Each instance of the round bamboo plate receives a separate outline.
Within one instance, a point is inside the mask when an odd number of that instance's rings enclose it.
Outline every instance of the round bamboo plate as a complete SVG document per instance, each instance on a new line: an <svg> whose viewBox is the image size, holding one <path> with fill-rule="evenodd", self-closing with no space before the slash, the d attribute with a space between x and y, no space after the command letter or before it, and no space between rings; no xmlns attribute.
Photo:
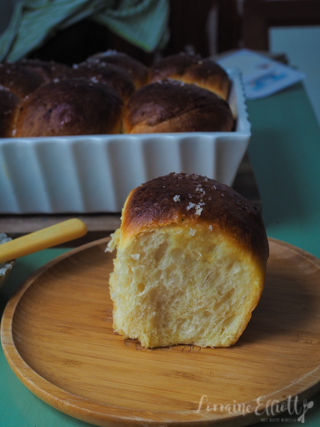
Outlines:
<svg viewBox="0 0 320 427"><path fill-rule="evenodd" d="M138 342L124 339L112 331L112 307L108 290L108 276L112 268L112 256L105 251L107 238L73 250L46 265L27 280L9 302L3 315L1 332L4 351L11 367L22 382L37 396L59 410L79 419L101 426L164 426L247 425L269 416L276 415L288 409L296 418L305 414L298 411L297 400L308 399L320 388L320 260L290 245L270 239L270 253L266 285L261 299L246 330L236 345L226 349L216 349L185 346L148 350L141 347ZM302 406L305 412L310 406L311 401Z"/></svg>

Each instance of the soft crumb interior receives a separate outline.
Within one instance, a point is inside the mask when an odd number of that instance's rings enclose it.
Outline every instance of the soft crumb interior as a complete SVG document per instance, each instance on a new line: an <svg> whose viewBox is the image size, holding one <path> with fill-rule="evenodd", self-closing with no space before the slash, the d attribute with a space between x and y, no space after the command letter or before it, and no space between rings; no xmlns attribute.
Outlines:
<svg viewBox="0 0 320 427"><path fill-rule="evenodd" d="M252 258L230 239L223 238L219 231L204 225L191 227L187 223L183 226L170 226L144 233L133 239L118 251L113 272L110 278L110 291L114 306L114 327L120 334L130 338L138 338L143 346L150 347L166 346L176 344L193 344L203 346L228 346L235 342L245 327L260 296L263 275ZM115 237L117 245L119 232Z"/></svg>

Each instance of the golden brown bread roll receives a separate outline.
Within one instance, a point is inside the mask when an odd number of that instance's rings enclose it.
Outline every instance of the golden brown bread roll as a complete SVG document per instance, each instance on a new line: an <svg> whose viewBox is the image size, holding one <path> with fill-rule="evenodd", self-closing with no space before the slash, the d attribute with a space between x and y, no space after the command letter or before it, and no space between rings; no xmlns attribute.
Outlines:
<svg viewBox="0 0 320 427"><path fill-rule="evenodd" d="M260 298L263 289L269 248L265 228L259 212L243 197L232 189L211 179L193 174L173 173L150 181L136 188L129 194L123 209L121 227L113 234L108 246L108 251L117 250L113 271L110 277L110 292L113 303L113 329L126 338L139 339L142 346L149 347L169 346L177 344L189 344L214 347L225 347L235 344L245 329Z"/></svg>
<svg viewBox="0 0 320 427"><path fill-rule="evenodd" d="M156 62L150 72L150 82L154 82L168 78L169 78L200 86L217 94L227 101L229 92L231 86L231 82L226 72L219 64L208 58L204 59L197 55L181 53L180 54L170 55Z"/></svg>
<svg viewBox="0 0 320 427"><path fill-rule="evenodd" d="M15 95L20 98L23 98L44 83L43 78L36 72L20 64L6 63L4 64L0 64L0 86L9 90Z"/></svg>
<svg viewBox="0 0 320 427"><path fill-rule="evenodd" d="M86 62L79 64L75 64L71 69L59 76L60 79L79 77L85 78L105 84L115 90L125 103L127 102L135 90L135 87L131 75L122 68L113 64L103 63L95 63Z"/></svg>
<svg viewBox="0 0 320 427"><path fill-rule="evenodd" d="M22 137L37 136L123 133L188 132L198 131L211 132L233 130L236 117L232 117L231 111L227 102L223 102L211 92L219 87L226 96L230 82L228 76L218 65L209 60L200 60L198 56L185 54L173 55L158 62L152 69L152 78L160 81L149 84L149 68L127 54L111 50L106 52L95 54L82 63L76 64L72 67L51 61L45 61L37 59L23 59L16 63L0 64L0 87L6 89L21 100L27 97L18 113L11 115L13 99L2 100L2 110L0 118L4 134ZM110 94L108 102L102 101L102 93L90 104L93 95L92 90L87 88L91 94L86 97L73 86L70 96L66 94L68 82L61 86L53 84L42 89L40 86L72 79L87 80L87 86L94 82L108 86L116 92L126 107L129 102L128 108L119 108L117 100ZM63 93L61 100L67 98L69 117L65 120L61 115L67 112L63 100L60 106L57 92L59 88ZM107 118L104 124L100 112L102 107ZM8 111L4 113L6 102L9 102ZM17 121L17 130L10 128ZM98 114L94 119L94 105ZM168 74L173 78L167 79ZM109 114L113 110L115 115Z"/></svg>
<svg viewBox="0 0 320 427"><path fill-rule="evenodd" d="M26 98L21 105L20 112L17 122L16 135L18 137L57 136L75 135L96 134L112 134L121 132L121 125L123 104L121 98L111 88L106 85L79 78L66 80L44 84Z"/></svg>
<svg viewBox="0 0 320 427"><path fill-rule="evenodd" d="M109 50L105 52L98 53L89 57L87 61L93 63L110 63L118 66L124 69L131 74L136 89L137 89L148 83L149 68L137 60L126 54L113 50Z"/></svg>
<svg viewBox="0 0 320 427"><path fill-rule="evenodd" d="M188 132L204 131L208 132L221 131L232 131L234 123L232 113L227 102L215 94L207 90L192 84L186 84L173 80L165 80L158 82L149 84L141 88L133 94L127 106L124 114L123 125L124 133L129 133Z"/></svg>
<svg viewBox="0 0 320 427"><path fill-rule="evenodd" d="M47 83L53 80L63 73L65 73L71 68L64 64L59 63L52 61L45 61L37 59L22 59L16 64L20 64L29 69L35 72L40 75L45 83Z"/></svg>
<svg viewBox="0 0 320 427"><path fill-rule="evenodd" d="M0 87L0 138L12 137L14 133L15 123L19 109L20 99L11 92L5 89Z"/></svg>

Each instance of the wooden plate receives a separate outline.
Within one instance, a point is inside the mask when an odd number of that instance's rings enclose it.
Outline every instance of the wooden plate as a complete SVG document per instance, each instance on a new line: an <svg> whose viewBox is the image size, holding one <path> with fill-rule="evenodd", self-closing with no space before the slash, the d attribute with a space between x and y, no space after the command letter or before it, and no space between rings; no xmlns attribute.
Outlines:
<svg viewBox="0 0 320 427"><path fill-rule="evenodd" d="M108 276L112 268L112 256L105 252L107 238L73 250L46 265L29 278L9 302L3 315L1 332L4 351L11 367L23 383L36 395L52 406L74 417L100 426L163 425L247 425L269 415L276 415L295 400L308 398L319 389L320 371L320 260L288 244L270 239L271 254L268 265L267 283L261 300L246 330L236 345L227 349L214 349L183 346L151 350L143 349L136 341L126 340L112 331L112 308L108 291Z"/></svg>

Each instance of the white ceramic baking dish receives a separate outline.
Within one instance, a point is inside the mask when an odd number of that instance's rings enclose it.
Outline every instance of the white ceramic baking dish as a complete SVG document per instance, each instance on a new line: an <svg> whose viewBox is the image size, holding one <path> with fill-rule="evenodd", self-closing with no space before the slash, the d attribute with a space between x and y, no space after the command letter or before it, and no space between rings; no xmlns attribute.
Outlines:
<svg viewBox="0 0 320 427"><path fill-rule="evenodd" d="M229 102L236 118L236 128L234 132L153 134L135 135L98 135L63 137L13 138L0 139L0 214L52 213L83 213L120 212L127 195L133 188L150 179L172 172L181 172L201 174L229 185L233 183L237 170L249 143L251 134L240 75L237 70L227 70L233 82Z"/></svg>

